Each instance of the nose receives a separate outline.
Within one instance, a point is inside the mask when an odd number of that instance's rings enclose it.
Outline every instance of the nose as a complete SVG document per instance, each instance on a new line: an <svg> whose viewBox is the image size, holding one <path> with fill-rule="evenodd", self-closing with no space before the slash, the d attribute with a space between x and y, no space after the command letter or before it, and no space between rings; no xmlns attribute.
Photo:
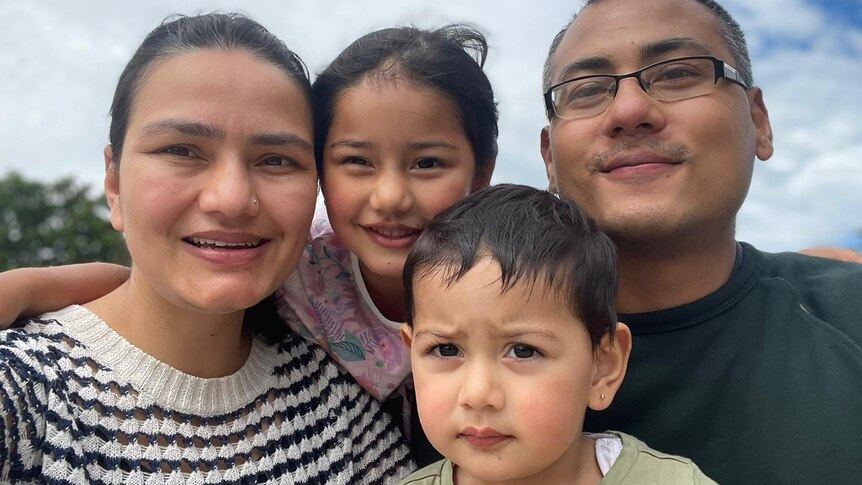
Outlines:
<svg viewBox="0 0 862 485"><path fill-rule="evenodd" d="M611 137L640 135L659 131L665 126L665 117L659 102L652 98L641 86L636 78L632 77L620 80L618 85L616 94L605 114L602 130L605 135Z"/></svg>
<svg viewBox="0 0 862 485"><path fill-rule="evenodd" d="M399 169L394 169L382 170L375 179L370 198L369 204L374 210L387 215L396 215L408 212L413 206L414 200L408 176Z"/></svg>
<svg viewBox="0 0 862 485"><path fill-rule="evenodd" d="M219 214L227 218L253 217L258 211L260 203L254 189L254 181L245 162L239 158L235 159L217 161L207 170L199 198L199 207L203 212Z"/></svg>
<svg viewBox="0 0 862 485"><path fill-rule="evenodd" d="M505 393L501 386L501 380L495 371L494 366L480 363L468 363L463 366L462 384L458 398L460 407L470 409L502 409L505 403Z"/></svg>

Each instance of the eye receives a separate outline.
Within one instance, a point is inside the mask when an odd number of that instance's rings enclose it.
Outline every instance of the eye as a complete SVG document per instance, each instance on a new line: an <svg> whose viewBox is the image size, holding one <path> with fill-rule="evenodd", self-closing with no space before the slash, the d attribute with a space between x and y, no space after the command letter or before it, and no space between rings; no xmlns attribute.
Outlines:
<svg viewBox="0 0 862 485"><path fill-rule="evenodd" d="M456 357L460 355L460 351L456 345L452 344L439 344L434 346L430 349L430 353L436 356L446 358Z"/></svg>
<svg viewBox="0 0 862 485"><path fill-rule="evenodd" d="M276 168L285 167L294 167L299 164L294 160L286 157L275 155L266 157L259 162L263 166Z"/></svg>
<svg viewBox="0 0 862 485"><path fill-rule="evenodd" d="M513 344L510 348L505 357L521 360L527 360L532 359L536 357L540 357L541 353L535 348L531 346L524 344Z"/></svg>
<svg viewBox="0 0 862 485"><path fill-rule="evenodd" d="M417 161L413 166L419 169L431 169L439 167L443 165L441 161L433 158L422 158Z"/></svg>
<svg viewBox="0 0 862 485"><path fill-rule="evenodd" d="M593 82L588 82L576 86L569 92L569 98L573 100L586 99L604 95L608 92L607 86L601 83Z"/></svg>
<svg viewBox="0 0 862 485"><path fill-rule="evenodd" d="M162 153L178 157L187 158L195 156L194 152L188 147L181 145L173 145L161 149L158 153Z"/></svg>
<svg viewBox="0 0 862 485"><path fill-rule="evenodd" d="M371 164L367 159L360 157L347 157L341 162L346 165L351 165L370 166Z"/></svg>
<svg viewBox="0 0 862 485"><path fill-rule="evenodd" d="M559 105L564 106L570 106L576 108L588 108L601 103L609 98L609 94L614 85L614 78L595 77L577 81L561 86L555 94L556 98L555 102Z"/></svg>
<svg viewBox="0 0 862 485"><path fill-rule="evenodd" d="M661 70L653 74L652 83L662 83L672 85L684 85L699 82L708 77L707 73L702 67L697 65L677 63L665 66L662 66Z"/></svg>

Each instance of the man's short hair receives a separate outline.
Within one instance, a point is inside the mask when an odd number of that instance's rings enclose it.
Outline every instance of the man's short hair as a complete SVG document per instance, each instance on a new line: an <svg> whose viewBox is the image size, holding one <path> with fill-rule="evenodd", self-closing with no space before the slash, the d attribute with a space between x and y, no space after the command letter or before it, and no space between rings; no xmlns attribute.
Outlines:
<svg viewBox="0 0 862 485"><path fill-rule="evenodd" d="M744 84L748 87L753 86L753 75L751 63L744 34L740 26L726 9L713 0L695 0L714 13L718 19L723 39L733 58L734 67L738 70ZM574 14L562 30L556 35L551 44L544 66L542 92L547 91L553 83L551 79L552 59L569 28L583 10L602 0L587 0L578 12Z"/></svg>
<svg viewBox="0 0 862 485"><path fill-rule="evenodd" d="M572 316L582 321L589 332L594 349L605 333L613 334L616 322L614 301L617 288L617 256L614 244L573 201L562 200L550 192L520 185L502 184L475 192L438 215L425 229L408 256L403 275L407 301L406 322L413 325L416 296L414 286L420 279L430 275L442 277L447 285L456 282L480 261L490 258L499 264L501 271L501 295L519 283L527 283L532 288L540 284L559 298Z"/></svg>

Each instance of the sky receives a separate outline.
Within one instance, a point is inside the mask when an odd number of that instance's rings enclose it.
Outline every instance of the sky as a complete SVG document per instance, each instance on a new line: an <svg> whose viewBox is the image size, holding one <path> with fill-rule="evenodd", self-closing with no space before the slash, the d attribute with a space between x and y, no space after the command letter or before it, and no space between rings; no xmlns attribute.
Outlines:
<svg viewBox="0 0 862 485"><path fill-rule="evenodd" d="M108 110L119 73L146 34L168 15L237 10L262 23L302 57L312 73L320 72L350 42L370 31L399 24L430 28L457 22L471 23L486 34L491 48L485 68L495 90L500 113L500 153L493 182L521 183L543 188L548 185L539 151L539 132L546 123L541 100L541 69L551 39L580 5L580 1L459 0L295 0L269 1L209 0L118 2L111 0L69 1L0 0L0 151L0 176L13 169L28 177L48 181L71 175L101 193L103 171L102 150L107 142ZM749 42L756 84L762 88L775 135L775 155L766 162L758 161L748 197L737 219L737 237L771 252L823 245L862 247L862 0L736 0L723 3L741 24Z"/></svg>

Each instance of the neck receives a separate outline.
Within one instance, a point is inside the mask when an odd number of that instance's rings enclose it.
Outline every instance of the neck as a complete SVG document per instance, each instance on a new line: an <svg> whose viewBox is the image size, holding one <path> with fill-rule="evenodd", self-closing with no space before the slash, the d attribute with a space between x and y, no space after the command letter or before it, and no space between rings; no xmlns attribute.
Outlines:
<svg viewBox="0 0 862 485"><path fill-rule="evenodd" d="M706 243L697 244L689 242L672 246L662 243L652 245L648 243L618 241L620 280L616 303L618 313L637 313L664 310L693 302L706 296L717 290L729 280L736 257L736 242L732 230L727 234Z"/></svg>
<svg viewBox="0 0 862 485"><path fill-rule="evenodd" d="M135 346L158 360L187 374L204 378L220 377L233 374L243 366L251 348L251 335L243 330L243 311L222 315L208 314L178 306L161 297L159 293L133 271L128 282L107 295L86 305L115 331Z"/></svg>
<svg viewBox="0 0 862 485"><path fill-rule="evenodd" d="M383 316L388 319L395 322L404 322L406 308L405 301L405 290L403 284L403 280L399 277L392 277L373 274L360 262L359 266L366 289L374 305Z"/></svg>

